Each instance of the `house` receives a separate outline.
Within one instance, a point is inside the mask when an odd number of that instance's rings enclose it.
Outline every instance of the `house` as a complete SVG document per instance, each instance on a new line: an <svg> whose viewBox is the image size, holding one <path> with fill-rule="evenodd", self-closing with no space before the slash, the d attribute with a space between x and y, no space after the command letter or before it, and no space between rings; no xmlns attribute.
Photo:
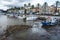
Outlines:
<svg viewBox="0 0 60 40"><path fill-rule="evenodd" d="M53 14L55 11L55 7L56 6L52 5L50 6L49 7L49 13Z"/></svg>

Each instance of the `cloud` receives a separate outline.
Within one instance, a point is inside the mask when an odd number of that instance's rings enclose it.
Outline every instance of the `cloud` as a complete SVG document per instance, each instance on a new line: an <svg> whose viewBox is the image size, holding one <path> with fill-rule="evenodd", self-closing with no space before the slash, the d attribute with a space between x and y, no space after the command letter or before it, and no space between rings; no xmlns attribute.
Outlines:
<svg viewBox="0 0 60 40"><path fill-rule="evenodd" d="M0 9L6 10L10 8L9 7L2 5L0 5Z"/></svg>
<svg viewBox="0 0 60 40"><path fill-rule="evenodd" d="M15 7L13 6L19 7L24 5L22 4L26 4L31 3L33 6L33 4L36 5L38 3L40 3L42 6L44 2L47 2L49 6L50 5L52 4L56 1L60 1L60 0L47 0L49 1L45 0L0 0L0 6L1 4L0 9L2 8L3 10L4 8L7 9L10 7Z"/></svg>
<svg viewBox="0 0 60 40"><path fill-rule="evenodd" d="M1 4L4 5L8 5L15 6L19 6L20 5L21 6L26 3L26 4L29 3L34 4L34 5L38 3L42 3L41 4L45 1L43 0L37 0L39 1L35 0L1 0Z"/></svg>
<svg viewBox="0 0 60 40"><path fill-rule="evenodd" d="M33 0L35 1L31 0L31 3L35 5L38 3L40 3L42 6L44 2L44 0Z"/></svg>

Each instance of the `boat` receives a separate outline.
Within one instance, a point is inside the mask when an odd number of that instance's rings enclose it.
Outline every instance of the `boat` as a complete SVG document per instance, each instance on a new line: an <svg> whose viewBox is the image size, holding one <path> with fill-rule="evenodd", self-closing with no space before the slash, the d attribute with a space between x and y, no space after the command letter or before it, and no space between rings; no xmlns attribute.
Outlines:
<svg viewBox="0 0 60 40"><path fill-rule="evenodd" d="M32 15L28 15L30 16L26 17L26 20L35 20L39 17Z"/></svg>
<svg viewBox="0 0 60 40"><path fill-rule="evenodd" d="M43 26L50 26L57 25L58 24L58 20L56 18L50 17L52 18L49 18L44 21L42 21Z"/></svg>
<svg viewBox="0 0 60 40"><path fill-rule="evenodd" d="M8 16L6 17L17 18L17 15L13 14L5 14Z"/></svg>
<svg viewBox="0 0 60 40"><path fill-rule="evenodd" d="M19 19L24 19L25 17L25 15L21 16L18 16Z"/></svg>
<svg viewBox="0 0 60 40"><path fill-rule="evenodd" d="M59 14L57 11L54 15L58 16Z"/></svg>
<svg viewBox="0 0 60 40"><path fill-rule="evenodd" d="M9 17L12 17L14 15L12 14L5 14Z"/></svg>

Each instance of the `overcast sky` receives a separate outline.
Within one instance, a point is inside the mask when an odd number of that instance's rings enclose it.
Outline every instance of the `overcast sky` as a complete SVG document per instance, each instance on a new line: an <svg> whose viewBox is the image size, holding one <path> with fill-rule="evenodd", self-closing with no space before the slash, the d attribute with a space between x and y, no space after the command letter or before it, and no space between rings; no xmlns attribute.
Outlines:
<svg viewBox="0 0 60 40"><path fill-rule="evenodd" d="M14 6L18 6L16 7L23 6L23 4L24 4L27 3L25 4L30 3L36 5L38 3L40 3L42 6L44 2L47 2L49 6L53 4L57 1L60 1L60 0L0 0L0 9L4 9L5 10L9 8L9 6L13 7Z"/></svg>

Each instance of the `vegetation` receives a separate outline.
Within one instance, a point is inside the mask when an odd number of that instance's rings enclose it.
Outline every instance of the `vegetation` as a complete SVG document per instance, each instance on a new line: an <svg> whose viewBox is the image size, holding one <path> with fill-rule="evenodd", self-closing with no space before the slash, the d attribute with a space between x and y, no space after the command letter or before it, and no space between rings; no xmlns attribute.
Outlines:
<svg viewBox="0 0 60 40"><path fill-rule="evenodd" d="M39 2L37 5L38 6L40 6Z"/></svg>
<svg viewBox="0 0 60 40"><path fill-rule="evenodd" d="M45 13L50 12L49 9L48 3L46 2L42 5L44 6L40 6L40 4L38 2L36 7L40 8L41 10L41 12ZM26 8L30 7L29 11L30 10L31 10L35 8L35 6L33 5L30 4L32 3L28 3L28 6L27 4L23 4L25 5L21 7L16 8L18 7L11 8L6 11L10 10L14 10L12 11L17 10L21 10L21 9L25 10L25 6ZM54 10L53 8L54 12L51 10L53 13L58 12L60 11L58 10L57 9L59 1L56 1L56 7L54 6L55 9ZM27 11L28 11L28 10L27 9Z"/></svg>
<svg viewBox="0 0 60 40"><path fill-rule="evenodd" d="M46 1L43 5L42 11L46 13L48 10L48 5Z"/></svg>
<svg viewBox="0 0 60 40"><path fill-rule="evenodd" d="M25 7L28 5L24 4L24 8Z"/></svg>
<svg viewBox="0 0 60 40"><path fill-rule="evenodd" d="M28 6L31 6L31 3L28 3Z"/></svg>
<svg viewBox="0 0 60 40"><path fill-rule="evenodd" d="M34 6L34 5L32 5L31 7L33 10Z"/></svg>
<svg viewBox="0 0 60 40"><path fill-rule="evenodd" d="M58 12L57 8L58 6L59 1L56 1L56 8L55 12Z"/></svg>

